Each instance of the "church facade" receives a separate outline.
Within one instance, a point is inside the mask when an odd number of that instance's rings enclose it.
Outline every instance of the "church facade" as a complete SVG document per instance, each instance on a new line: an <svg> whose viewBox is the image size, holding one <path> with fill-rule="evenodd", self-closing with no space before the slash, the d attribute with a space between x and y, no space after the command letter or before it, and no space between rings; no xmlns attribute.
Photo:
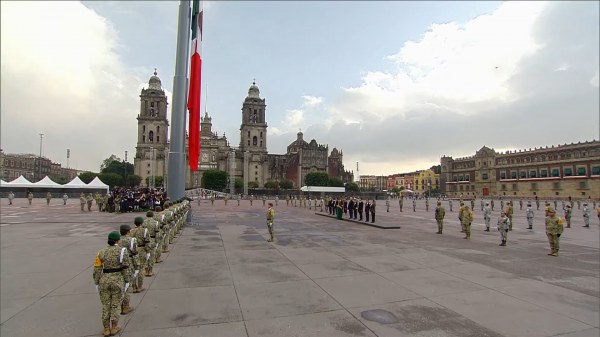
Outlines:
<svg viewBox="0 0 600 337"><path fill-rule="evenodd" d="M195 173L186 165L185 189L201 187L202 174L208 170L214 169L226 171L231 181L230 188L236 179L241 179L244 183L246 194L248 183L253 182L261 188L269 181L291 180L295 188L303 187L305 175L311 172L325 172L331 177L339 178L344 182L353 182L353 173L344 169L342 151L335 148L329 153L328 146L319 144L313 139L309 142L305 142L302 131L297 134L297 139L288 145L286 154L269 154L267 150L267 141L266 98L261 98L258 86L253 82L248 91L248 95L242 102L239 147L231 146L225 135L219 136L212 128L212 119L206 112L201 119L199 169ZM166 115L167 100L156 72L149 80L148 89L142 89L140 115L138 115L138 139L134 161L135 173L141 176L144 184L147 177L163 175L166 180L168 144L166 137L169 124ZM186 161L190 159L186 153Z"/></svg>

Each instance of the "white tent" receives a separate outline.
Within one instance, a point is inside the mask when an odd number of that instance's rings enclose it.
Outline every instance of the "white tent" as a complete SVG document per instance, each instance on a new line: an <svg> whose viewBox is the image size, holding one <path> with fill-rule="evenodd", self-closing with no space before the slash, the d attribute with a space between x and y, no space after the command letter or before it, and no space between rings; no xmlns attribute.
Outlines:
<svg viewBox="0 0 600 337"><path fill-rule="evenodd" d="M7 182L1 179L0 180L0 186L3 185L9 184Z"/></svg>
<svg viewBox="0 0 600 337"><path fill-rule="evenodd" d="M62 186L65 188L86 188L87 186L77 175L75 178L68 183Z"/></svg>
<svg viewBox="0 0 600 337"><path fill-rule="evenodd" d="M24 187L28 188L33 186L33 184L24 177L22 175L10 182L6 183L6 185L4 186L11 187Z"/></svg>
<svg viewBox="0 0 600 337"><path fill-rule="evenodd" d="M90 188L96 188L100 189L100 188L108 190L109 188L109 186L101 181L97 176L91 181L91 182L86 185Z"/></svg>
<svg viewBox="0 0 600 337"><path fill-rule="evenodd" d="M59 184L50 179L47 175L46 177L45 177L41 180L35 183L31 184L31 187L50 188L58 187L62 187L63 186Z"/></svg>

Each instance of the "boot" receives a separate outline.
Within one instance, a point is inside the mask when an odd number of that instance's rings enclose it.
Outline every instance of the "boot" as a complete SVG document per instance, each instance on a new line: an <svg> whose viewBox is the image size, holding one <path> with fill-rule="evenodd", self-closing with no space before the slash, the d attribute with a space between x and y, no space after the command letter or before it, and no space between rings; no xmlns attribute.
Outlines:
<svg viewBox="0 0 600 337"><path fill-rule="evenodd" d="M502 240L501 244L498 245L500 246L506 246L506 241L504 240Z"/></svg>
<svg viewBox="0 0 600 337"><path fill-rule="evenodd" d="M106 337L110 336L110 321L107 321L103 322L104 329L103 330L103 336Z"/></svg>
<svg viewBox="0 0 600 337"><path fill-rule="evenodd" d="M436 232L436 234L443 234L441 233L443 232L440 231Z"/></svg>
<svg viewBox="0 0 600 337"><path fill-rule="evenodd" d="M121 306L121 315L126 315L135 310L134 309L134 308L130 306L129 305L129 301L125 302L124 300Z"/></svg>
<svg viewBox="0 0 600 337"><path fill-rule="evenodd" d="M483 231L488 232L490 232L490 230L491 229L487 228Z"/></svg>
<svg viewBox="0 0 600 337"><path fill-rule="evenodd" d="M155 262L156 263L160 263L164 261L159 257L158 257Z"/></svg>
<svg viewBox="0 0 600 337"><path fill-rule="evenodd" d="M114 336L118 334L120 332L121 328L122 327L118 326L118 318L117 320L113 320L111 321L112 325L112 329L110 331L110 336Z"/></svg>
<svg viewBox="0 0 600 337"><path fill-rule="evenodd" d="M154 276L153 271L153 267L148 267L147 270L146 276L149 277L150 277Z"/></svg>
<svg viewBox="0 0 600 337"><path fill-rule="evenodd" d="M550 255L556 257L558 256L558 250L554 250Z"/></svg>

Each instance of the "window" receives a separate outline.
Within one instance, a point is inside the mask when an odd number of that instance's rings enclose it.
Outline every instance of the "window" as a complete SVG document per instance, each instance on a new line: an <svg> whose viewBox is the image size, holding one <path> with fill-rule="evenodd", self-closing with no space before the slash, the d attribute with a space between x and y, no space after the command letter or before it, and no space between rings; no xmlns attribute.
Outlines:
<svg viewBox="0 0 600 337"><path fill-rule="evenodd" d="M460 192L461 191L463 191L463 187L461 184L459 187Z"/></svg>
<svg viewBox="0 0 600 337"><path fill-rule="evenodd" d="M547 177L548 177L548 173L547 169L541 169L540 172L540 177L544 178Z"/></svg>
<svg viewBox="0 0 600 337"><path fill-rule="evenodd" d="M249 147L250 143L250 140L248 139L247 144Z"/></svg>
<svg viewBox="0 0 600 337"><path fill-rule="evenodd" d="M586 181L582 181L580 182L579 183L579 189L587 189L588 187L588 182Z"/></svg>
<svg viewBox="0 0 600 337"><path fill-rule="evenodd" d="M520 178L526 178L527 176L527 172L525 171L520 171Z"/></svg>
<svg viewBox="0 0 600 337"><path fill-rule="evenodd" d="M250 131L248 131L247 134L248 137L252 136L250 135Z"/></svg>
<svg viewBox="0 0 600 337"><path fill-rule="evenodd" d="M592 169L592 175L600 175L600 166L593 166Z"/></svg>
<svg viewBox="0 0 600 337"><path fill-rule="evenodd" d="M501 171L500 174L500 179L506 179L506 173L505 171Z"/></svg>
<svg viewBox="0 0 600 337"><path fill-rule="evenodd" d="M482 180L488 180L488 174L486 173L482 173Z"/></svg>
<svg viewBox="0 0 600 337"><path fill-rule="evenodd" d="M560 189L560 182L554 182L553 185L553 189Z"/></svg>
<svg viewBox="0 0 600 337"><path fill-rule="evenodd" d="M151 117L152 116L156 115L154 114L154 110L152 107L150 110Z"/></svg>
<svg viewBox="0 0 600 337"><path fill-rule="evenodd" d="M160 126L157 126L157 130L156 131L158 135L160 132Z"/></svg>
<svg viewBox="0 0 600 337"><path fill-rule="evenodd" d="M580 176L585 176L586 174L586 168L584 167L578 167L577 170L577 175Z"/></svg>
<svg viewBox="0 0 600 337"><path fill-rule="evenodd" d="M263 142L261 139L260 144L261 148L263 146Z"/></svg>
<svg viewBox="0 0 600 337"><path fill-rule="evenodd" d="M257 144L257 138L255 135L253 138L253 145L256 146Z"/></svg>
<svg viewBox="0 0 600 337"><path fill-rule="evenodd" d="M560 175L559 169L555 168L553 168L551 172L552 172L552 177L559 177Z"/></svg>
<svg viewBox="0 0 600 337"><path fill-rule="evenodd" d="M147 171L147 174L150 175L150 171Z"/></svg>
<svg viewBox="0 0 600 337"><path fill-rule="evenodd" d="M263 136L263 132L260 132L260 137L262 140Z"/></svg>
<svg viewBox="0 0 600 337"><path fill-rule="evenodd" d="M565 176L572 176L573 174L573 169L570 167L568 167L563 169L564 175Z"/></svg>
<svg viewBox="0 0 600 337"><path fill-rule="evenodd" d="M512 185L512 190L515 191L513 190L518 190L517 184L515 183L513 184Z"/></svg>
<svg viewBox="0 0 600 337"><path fill-rule="evenodd" d="M470 175L466 175L465 177L465 181L470 181Z"/></svg>
<svg viewBox="0 0 600 337"><path fill-rule="evenodd" d="M531 183L531 190L537 190L537 183Z"/></svg>
<svg viewBox="0 0 600 337"><path fill-rule="evenodd" d="M502 184L501 186L501 190L506 190L506 184Z"/></svg>
<svg viewBox="0 0 600 337"><path fill-rule="evenodd" d="M146 130L146 126L144 124L142 130L144 134Z"/></svg>
<svg viewBox="0 0 600 337"><path fill-rule="evenodd" d="M148 138L150 142L153 142L154 140L154 133L155 132L151 131L149 133L149 138Z"/></svg>
<svg viewBox="0 0 600 337"><path fill-rule="evenodd" d="M529 173L530 178L536 178L537 176L537 171L535 170L531 170Z"/></svg>
<svg viewBox="0 0 600 337"><path fill-rule="evenodd" d="M151 166L149 162L147 165L149 168Z"/></svg>
<svg viewBox="0 0 600 337"><path fill-rule="evenodd" d="M517 172L515 171L511 171L511 179L516 179L517 177Z"/></svg>
<svg viewBox="0 0 600 337"><path fill-rule="evenodd" d="M151 102L150 105L152 107L154 107L154 102Z"/></svg>
<svg viewBox="0 0 600 337"><path fill-rule="evenodd" d="M159 141L159 136L157 134L156 140L157 138L157 144Z"/></svg>
<svg viewBox="0 0 600 337"><path fill-rule="evenodd" d="M142 137L142 141L144 144L145 140L145 135L143 135Z"/></svg>
<svg viewBox="0 0 600 337"><path fill-rule="evenodd" d="M458 181L457 176L453 176L453 179L451 179L455 182Z"/></svg>

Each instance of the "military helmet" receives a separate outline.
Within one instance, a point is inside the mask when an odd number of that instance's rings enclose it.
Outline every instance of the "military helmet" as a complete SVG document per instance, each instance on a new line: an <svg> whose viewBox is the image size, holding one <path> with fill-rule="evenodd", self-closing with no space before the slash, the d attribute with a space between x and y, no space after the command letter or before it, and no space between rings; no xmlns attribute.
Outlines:
<svg viewBox="0 0 600 337"><path fill-rule="evenodd" d="M115 231L113 231L108 234L108 240L115 241L119 241L121 236L119 232Z"/></svg>
<svg viewBox="0 0 600 337"><path fill-rule="evenodd" d="M139 225L143 223L144 221L145 220L141 217L136 217L134 220L134 224L137 225Z"/></svg>
<svg viewBox="0 0 600 337"><path fill-rule="evenodd" d="M152 211L148 211L146 214L147 217L152 217L154 216L154 212Z"/></svg>
<svg viewBox="0 0 600 337"><path fill-rule="evenodd" d="M556 213L555 209L552 207L548 207L548 208L547 212L550 213Z"/></svg>
<svg viewBox="0 0 600 337"><path fill-rule="evenodd" d="M120 226L120 234L123 235L127 234L131 229L130 225L124 224Z"/></svg>

